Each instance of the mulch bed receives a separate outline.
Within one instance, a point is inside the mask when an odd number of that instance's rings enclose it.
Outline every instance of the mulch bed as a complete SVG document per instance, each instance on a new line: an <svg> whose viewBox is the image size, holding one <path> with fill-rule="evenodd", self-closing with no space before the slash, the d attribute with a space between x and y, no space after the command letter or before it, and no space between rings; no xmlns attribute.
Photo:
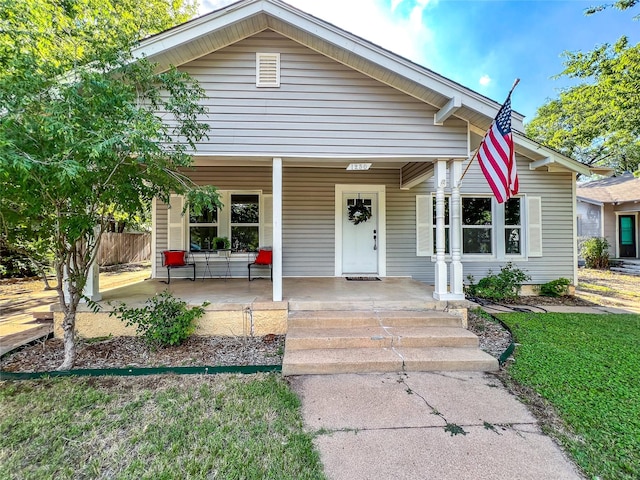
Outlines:
<svg viewBox="0 0 640 480"><path fill-rule="evenodd" d="M285 335L268 335L264 337L215 337L193 336L180 346L151 350L140 337L116 337L94 342L79 342L75 369L99 369L137 367L225 366L266 365L280 365L282 361ZM0 368L5 371L18 372L34 372L53 371L63 362L63 345L61 339L50 339L32 344L7 355L0 360Z"/></svg>

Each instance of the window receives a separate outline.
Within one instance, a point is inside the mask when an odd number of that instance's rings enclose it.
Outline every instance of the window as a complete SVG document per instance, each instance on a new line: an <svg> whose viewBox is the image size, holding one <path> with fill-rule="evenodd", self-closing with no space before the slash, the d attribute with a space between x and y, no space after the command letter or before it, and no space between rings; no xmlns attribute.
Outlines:
<svg viewBox="0 0 640 480"><path fill-rule="evenodd" d="M231 232L231 248L233 252L242 252L255 251L259 246L260 213L259 204L259 194L231 194L230 199L231 216L230 220Z"/></svg>
<svg viewBox="0 0 640 480"><path fill-rule="evenodd" d="M462 197L462 254L492 254L492 237L493 221L492 202L491 198L484 198Z"/></svg>
<svg viewBox="0 0 640 480"><path fill-rule="evenodd" d="M448 254L450 253L450 210L449 205L450 197L446 196L445 199L445 253ZM433 204L432 210L433 240L433 252L436 253L436 206L435 195L432 202Z"/></svg>
<svg viewBox="0 0 640 480"><path fill-rule="evenodd" d="M512 257L537 257L542 256L541 198L533 196L512 198L501 204L490 197L463 197L461 199L462 254L470 256L482 256L487 259L508 259ZM435 195L416 195L416 256L432 256L436 254L436 220ZM451 237L450 196L445 196L445 254L450 255Z"/></svg>
<svg viewBox="0 0 640 480"><path fill-rule="evenodd" d="M504 206L505 212L505 226L504 230L505 246L505 255L518 255L522 254L522 203L520 198L511 198L505 202Z"/></svg>
<svg viewBox="0 0 640 480"><path fill-rule="evenodd" d="M218 213L217 209L210 210L205 208L200 216L189 215L189 243L191 251L207 250L213 248L213 239L218 236Z"/></svg>

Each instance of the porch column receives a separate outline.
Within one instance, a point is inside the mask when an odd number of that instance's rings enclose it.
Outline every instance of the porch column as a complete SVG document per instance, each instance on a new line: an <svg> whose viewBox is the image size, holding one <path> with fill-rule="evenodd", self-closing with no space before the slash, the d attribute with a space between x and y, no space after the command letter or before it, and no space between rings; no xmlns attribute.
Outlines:
<svg viewBox="0 0 640 480"><path fill-rule="evenodd" d="M100 292L99 283L99 272L98 257L96 253L96 257L88 269L86 282L83 290L82 295L92 301L96 302L102 300L102 296ZM63 288L64 290L65 298L69 299L67 279L68 279L66 268L65 269L63 280L65 284ZM94 238L98 238L101 228L97 225L94 229ZM85 298L81 298L80 303L86 303Z"/></svg>
<svg viewBox="0 0 640 480"><path fill-rule="evenodd" d="M273 158L272 174L273 206L273 243L272 247L273 251L272 265L273 271L272 298L274 302L278 301L282 301L283 292L282 269L282 158Z"/></svg>
<svg viewBox="0 0 640 480"><path fill-rule="evenodd" d="M97 258L92 264L89 269L86 283L83 291L83 295L92 301L100 301L102 298L99 287L99 268ZM86 302L83 298L80 302Z"/></svg>
<svg viewBox="0 0 640 480"><path fill-rule="evenodd" d="M445 191L446 183L447 161L439 159L435 162L434 177L436 188L436 252L435 279L434 298L437 300L444 300L448 292L447 268L445 260Z"/></svg>
<svg viewBox="0 0 640 480"><path fill-rule="evenodd" d="M451 223L450 227L451 233L451 258L452 260L450 268L450 299L455 300L464 300L463 277L463 267L461 261L461 236L462 232L461 211L460 180L462 173L462 160L456 159L451 162L450 172L452 188L450 205L451 215Z"/></svg>

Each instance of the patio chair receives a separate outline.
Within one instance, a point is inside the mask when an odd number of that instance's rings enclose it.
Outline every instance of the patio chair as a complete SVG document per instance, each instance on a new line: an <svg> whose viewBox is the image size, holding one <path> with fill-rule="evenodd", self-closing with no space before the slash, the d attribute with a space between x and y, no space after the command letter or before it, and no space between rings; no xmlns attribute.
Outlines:
<svg viewBox="0 0 640 480"><path fill-rule="evenodd" d="M166 250L162 252L163 256L163 267L167 267L167 281L163 283L170 284L171 279L170 274L171 269L176 268L193 268L193 277L189 279L195 282L195 269L196 267L195 262L188 262L188 252L184 250Z"/></svg>
<svg viewBox="0 0 640 480"><path fill-rule="evenodd" d="M269 268L271 281L273 280L272 259L272 251L270 247L267 247L258 249L258 253L254 261L248 264L248 280L251 281L251 271L252 267Z"/></svg>

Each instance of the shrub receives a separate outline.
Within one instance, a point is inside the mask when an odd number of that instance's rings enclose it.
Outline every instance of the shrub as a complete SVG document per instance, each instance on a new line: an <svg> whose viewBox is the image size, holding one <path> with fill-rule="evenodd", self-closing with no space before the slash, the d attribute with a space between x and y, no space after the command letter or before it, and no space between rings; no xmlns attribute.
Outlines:
<svg viewBox="0 0 640 480"><path fill-rule="evenodd" d="M110 312L110 316L117 316L129 326L135 325L137 333L141 335L148 344L153 347L165 347L178 345L184 342L195 330L196 326L195 321L204 315L204 308L210 303L206 302L201 306L188 308L186 302L177 299L167 290L147 300L144 307L138 308L131 308L123 303L117 306Z"/></svg>
<svg viewBox="0 0 640 480"><path fill-rule="evenodd" d="M607 269L609 266L609 250L610 245L606 238L602 237L593 237L586 240L582 243L581 254L585 261L585 265L587 268L600 269Z"/></svg>
<svg viewBox="0 0 640 480"><path fill-rule="evenodd" d="M30 259L26 256L13 250L0 247L0 278L20 278L37 276L38 273Z"/></svg>
<svg viewBox="0 0 640 480"><path fill-rule="evenodd" d="M539 294L542 296L553 297L557 297L561 296L566 295L567 291L567 287L572 283L568 278L561 277L561 278L548 282L539 286Z"/></svg>
<svg viewBox="0 0 640 480"><path fill-rule="evenodd" d="M476 286L474 279L470 274L467 278L469 283L466 289L469 295L492 300L511 300L517 298L521 287L524 281L530 280L530 276L510 262L503 266L498 274L493 274L490 269L487 276L481 279Z"/></svg>

